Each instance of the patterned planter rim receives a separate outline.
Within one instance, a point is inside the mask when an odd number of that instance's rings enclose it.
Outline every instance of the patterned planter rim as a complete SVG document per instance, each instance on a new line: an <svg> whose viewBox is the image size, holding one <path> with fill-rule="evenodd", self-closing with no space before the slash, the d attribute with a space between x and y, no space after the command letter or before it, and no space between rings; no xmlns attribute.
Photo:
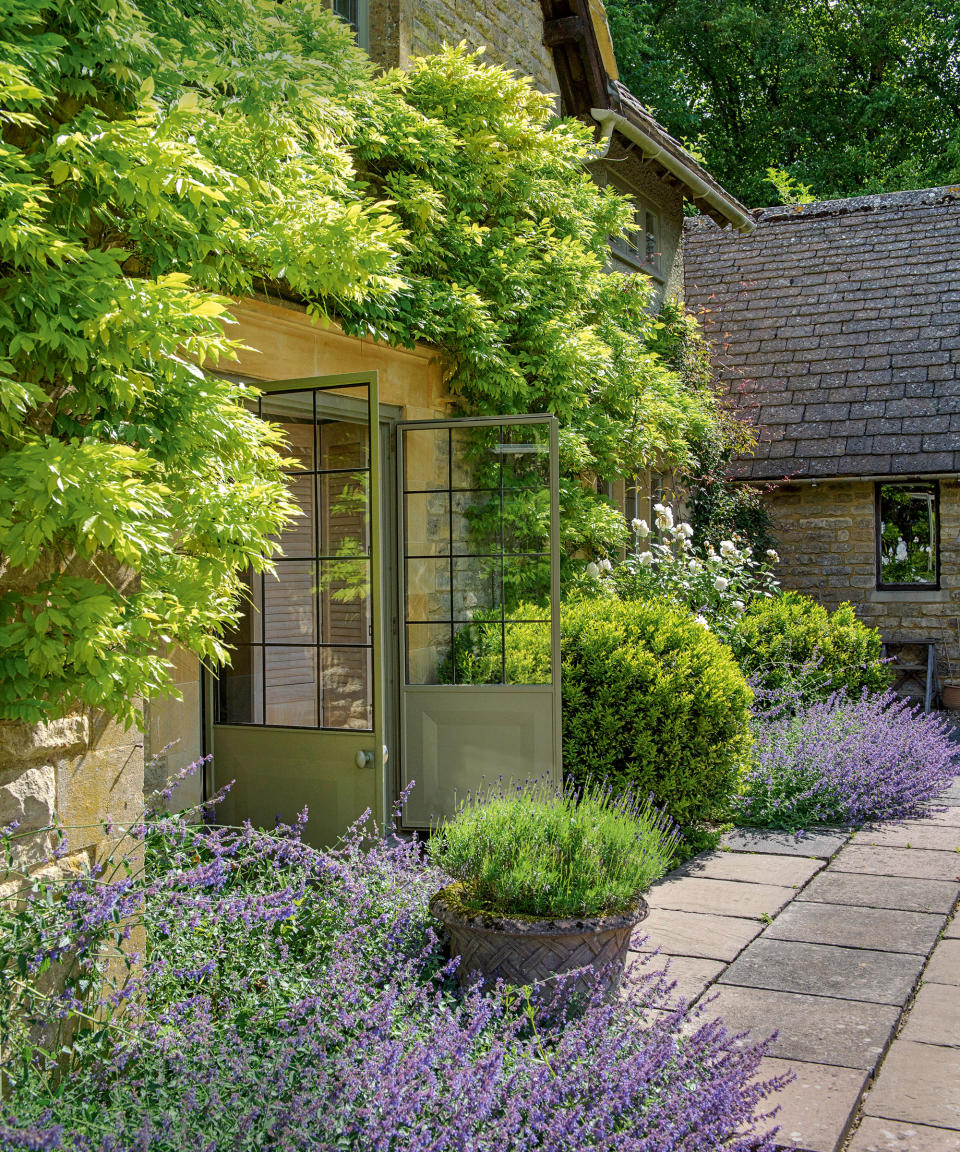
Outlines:
<svg viewBox="0 0 960 1152"><path fill-rule="evenodd" d="M569 936L592 932L603 932L634 927L647 917L649 909L646 901L640 896L632 909L624 913L606 914L594 917L547 918L509 917L486 913L462 913L455 910L448 901L447 894L459 889L459 884L452 884L436 893L429 902L429 912L447 926L468 928L472 931L507 936Z"/></svg>
<svg viewBox="0 0 960 1152"><path fill-rule="evenodd" d="M468 988L478 976L488 985L500 980L520 986L544 982L575 971L574 986L589 993L597 977L608 995L615 991L622 978L633 929L647 914L647 904L641 897L629 912L592 917L530 918L499 916L481 913L461 913L453 908L449 898L458 886L452 885L433 896L429 906L431 914L443 924L448 932L451 955L461 957L456 977L462 988Z"/></svg>

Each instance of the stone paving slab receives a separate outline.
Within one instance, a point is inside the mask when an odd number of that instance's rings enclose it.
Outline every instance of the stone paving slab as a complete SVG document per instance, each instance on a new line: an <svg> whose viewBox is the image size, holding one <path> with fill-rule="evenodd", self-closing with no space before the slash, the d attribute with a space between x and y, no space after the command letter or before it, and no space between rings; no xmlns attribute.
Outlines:
<svg viewBox="0 0 960 1152"><path fill-rule="evenodd" d="M960 827L960 811L954 806L948 806L942 811L927 814L923 819L924 823L934 824L945 826Z"/></svg>
<svg viewBox="0 0 960 1152"><path fill-rule="evenodd" d="M926 959L922 956L776 940L762 937L751 944L720 978L719 983L878 1003L903 1005L907 1000Z"/></svg>
<svg viewBox="0 0 960 1152"><path fill-rule="evenodd" d="M960 939L951 938L942 940L935 949L924 973L924 980L936 983L960 987Z"/></svg>
<svg viewBox="0 0 960 1152"><path fill-rule="evenodd" d="M948 924L944 933L945 937L951 939L960 938L960 914L958 912Z"/></svg>
<svg viewBox="0 0 960 1152"><path fill-rule="evenodd" d="M696 876L672 876L652 886L646 898L651 907L698 913L759 919L774 916L794 898L796 889L765 884L701 878Z"/></svg>
<svg viewBox="0 0 960 1152"><path fill-rule="evenodd" d="M795 902L782 912L764 934L765 939L791 940L828 945L927 955L932 951L945 921L945 915L811 902Z"/></svg>
<svg viewBox="0 0 960 1152"><path fill-rule="evenodd" d="M864 1102L865 1115L897 1120L960 1131L960 1050L902 1040L898 1040L892 1046L882 1066L876 1081Z"/></svg>
<svg viewBox="0 0 960 1152"><path fill-rule="evenodd" d="M632 949L646 953L660 948L666 955L697 957L731 962L762 929L762 922L752 919L701 914L654 908L638 927L633 937Z"/></svg>
<svg viewBox="0 0 960 1152"><path fill-rule="evenodd" d="M679 876L693 876L714 879L773 885L795 888L803 885L826 865L822 860L770 854L726 851L703 853L689 860L672 874Z"/></svg>
<svg viewBox="0 0 960 1152"><path fill-rule="evenodd" d="M850 842L850 846L873 845L887 847L907 847L948 851L960 851L960 828L923 822L913 822L902 825L892 825L875 829L862 829L855 833Z"/></svg>
<svg viewBox="0 0 960 1152"><path fill-rule="evenodd" d="M960 1047L960 994L956 987L940 983L926 982L926 973L925 980L914 1001L900 1036L905 1040L949 1047Z"/></svg>
<svg viewBox="0 0 960 1152"><path fill-rule="evenodd" d="M960 854L924 849L889 848L849 845L840 852L831 865L836 872L862 873L887 877L906 877L956 882L960 881Z"/></svg>
<svg viewBox="0 0 960 1152"><path fill-rule="evenodd" d="M689 1005L698 998L713 981L722 973L726 966L723 961L693 957L671 957L668 964L661 963L661 958L657 957L651 960L648 955L648 970L661 970L666 969L668 978L671 982L676 982L676 987L661 997L656 998L653 1003L656 1007L675 1008L683 1004ZM633 953L630 958L637 959L641 954Z"/></svg>
<svg viewBox="0 0 960 1152"><path fill-rule="evenodd" d="M746 829L737 829L724 835L721 844L735 852L751 852L812 858L829 859L843 846L850 834L846 831L805 833L799 838L791 833Z"/></svg>
<svg viewBox="0 0 960 1152"><path fill-rule="evenodd" d="M828 869L815 877L797 896L798 902L809 901L946 914L952 909L957 897L957 885L949 882L893 877L882 877L865 874L837 872Z"/></svg>
<svg viewBox="0 0 960 1152"><path fill-rule="evenodd" d="M853 1118L867 1075L865 1071L768 1057L761 1060L757 1079L768 1079L792 1070L797 1078L760 1105L766 1111L775 1103L781 1107L772 1123L780 1127L776 1139L778 1147L805 1152L836 1152ZM757 1126L761 1130L768 1130L772 1126L768 1123Z"/></svg>
<svg viewBox="0 0 960 1152"><path fill-rule="evenodd" d="M770 1048L771 1056L872 1071L885 1050L898 1020L899 1006L856 1002L824 997L724 985L711 992L703 1006L704 1017L710 1019L721 1017L732 1032L749 1031L751 1042L758 1042L778 1033Z"/></svg>
<svg viewBox="0 0 960 1152"><path fill-rule="evenodd" d="M867 1117L853 1136L845 1152L960 1152L960 1132L882 1119Z"/></svg>

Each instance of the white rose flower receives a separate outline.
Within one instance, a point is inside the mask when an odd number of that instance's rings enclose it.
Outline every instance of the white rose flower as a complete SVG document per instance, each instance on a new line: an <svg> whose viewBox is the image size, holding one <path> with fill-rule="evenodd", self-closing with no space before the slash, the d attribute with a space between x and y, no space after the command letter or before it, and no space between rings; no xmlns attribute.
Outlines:
<svg viewBox="0 0 960 1152"><path fill-rule="evenodd" d="M696 558L692 558L689 562L688 567L691 572L697 572L700 568L700 561Z"/></svg>
<svg viewBox="0 0 960 1152"><path fill-rule="evenodd" d="M703 615L697 615L695 618L696 623L705 629L709 630L710 628L709 622L707 620Z"/></svg>
<svg viewBox="0 0 960 1152"><path fill-rule="evenodd" d="M600 563L600 568L605 572L610 572L614 569L612 563L608 558L604 558Z"/></svg>
<svg viewBox="0 0 960 1152"><path fill-rule="evenodd" d="M768 559L773 563L778 563L780 558L777 552L773 549L767 549L765 554Z"/></svg>
<svg viewBox="0 0 960 1152"><path fill-rule="evenodd" d="M682 522L678 527L678 530L685 539L691 539L694 533L692 526L686 522Z"/></svg>
<svg viewBox="0 0 960 1152"><path fill-rule="evenodd" d="M905 561L908 557L908 551L906 542L901 537L896 547L896 559L899 561Z"/></svg>
<svg viewBox="0 0 960 1152"><path fill-rule="evenodd" d="M665 505L658 503L653 506L655 512L662 513L667 510Z"/></svg>
<svg viewBox="0 0 960 1152"><path fill-rule="evenodd" d="M640 539L645 539L649 536L650 532L648 523L644 519L635 518L631 524L632 529Z"/></svg>
<svg viewBox="0 0 960 1152"><path fill-rule="evenodd" d="M589 577L596 578L600 575L600 569L597 563L590 561L586 567L586 572Z"/></svg>
<svg viewBox="0 0 960 1152"><path fill-rule="evenodd" d="M722 576L717 576L714 581L714 586L716 590L721 592L725 591L729 583L728 579Z"/></svg>
<svg viewBox="0 0 960 1152"><path fill-rule="evenodd" d="M724 557L728 558L737 554L736 546L732 540L722 540L720 546L720 555Z"/></svg>
<svg viewBox="0 0 960 1152"><path fill-rule="evenodd" d="M732 607L738 611L743 611L745 608L745 603L740 600L734 600L732 603Z"/></svg>
<svg viewBox="0 0 960 1152"><path fill-rule="evenodd" d="M648 567L652 565L654 558L652 551L645 551L640 553L637 559L640 564Z"/></svg>

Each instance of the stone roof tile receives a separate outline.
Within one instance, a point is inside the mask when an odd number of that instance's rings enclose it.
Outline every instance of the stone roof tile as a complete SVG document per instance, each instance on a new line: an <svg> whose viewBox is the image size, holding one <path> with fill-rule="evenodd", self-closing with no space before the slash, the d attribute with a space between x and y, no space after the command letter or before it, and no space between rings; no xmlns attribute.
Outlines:
<svg viewBox="0 0 960 1152"><path fill-rule="evenodd" d="M954 271L960 262L960 185L759 210L757 231L749 236L735 235L701 219L687 220L685 239L686 299L701 316L707 336L724 349L720 374L746 416L765 430L755 456L737 462L736 474L753 479L800 475L873 475L960 470L960 294Z"/></svg>

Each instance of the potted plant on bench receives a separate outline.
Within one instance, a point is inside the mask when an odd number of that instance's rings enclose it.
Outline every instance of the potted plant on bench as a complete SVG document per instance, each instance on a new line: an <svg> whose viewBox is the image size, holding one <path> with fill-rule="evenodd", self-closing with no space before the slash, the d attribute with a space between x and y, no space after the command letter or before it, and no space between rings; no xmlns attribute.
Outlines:
<svg viewBox="0 0 960 1152"><path fill-rule="evenodd" d="M458 979L464 987L480 975L486 983L501 979L511 984L526 985L578 969L602 970L611 991L620 981L633 929L648 912L642 893L668 870L678 839L669 817L630 796L614 797L608 789L596 787L579 792L540 784L487 795L462 803L454 817L436 829L428 845L429 857L454 880L431 900L430 911L448 930L451 955L459 956Z"/></svg>

